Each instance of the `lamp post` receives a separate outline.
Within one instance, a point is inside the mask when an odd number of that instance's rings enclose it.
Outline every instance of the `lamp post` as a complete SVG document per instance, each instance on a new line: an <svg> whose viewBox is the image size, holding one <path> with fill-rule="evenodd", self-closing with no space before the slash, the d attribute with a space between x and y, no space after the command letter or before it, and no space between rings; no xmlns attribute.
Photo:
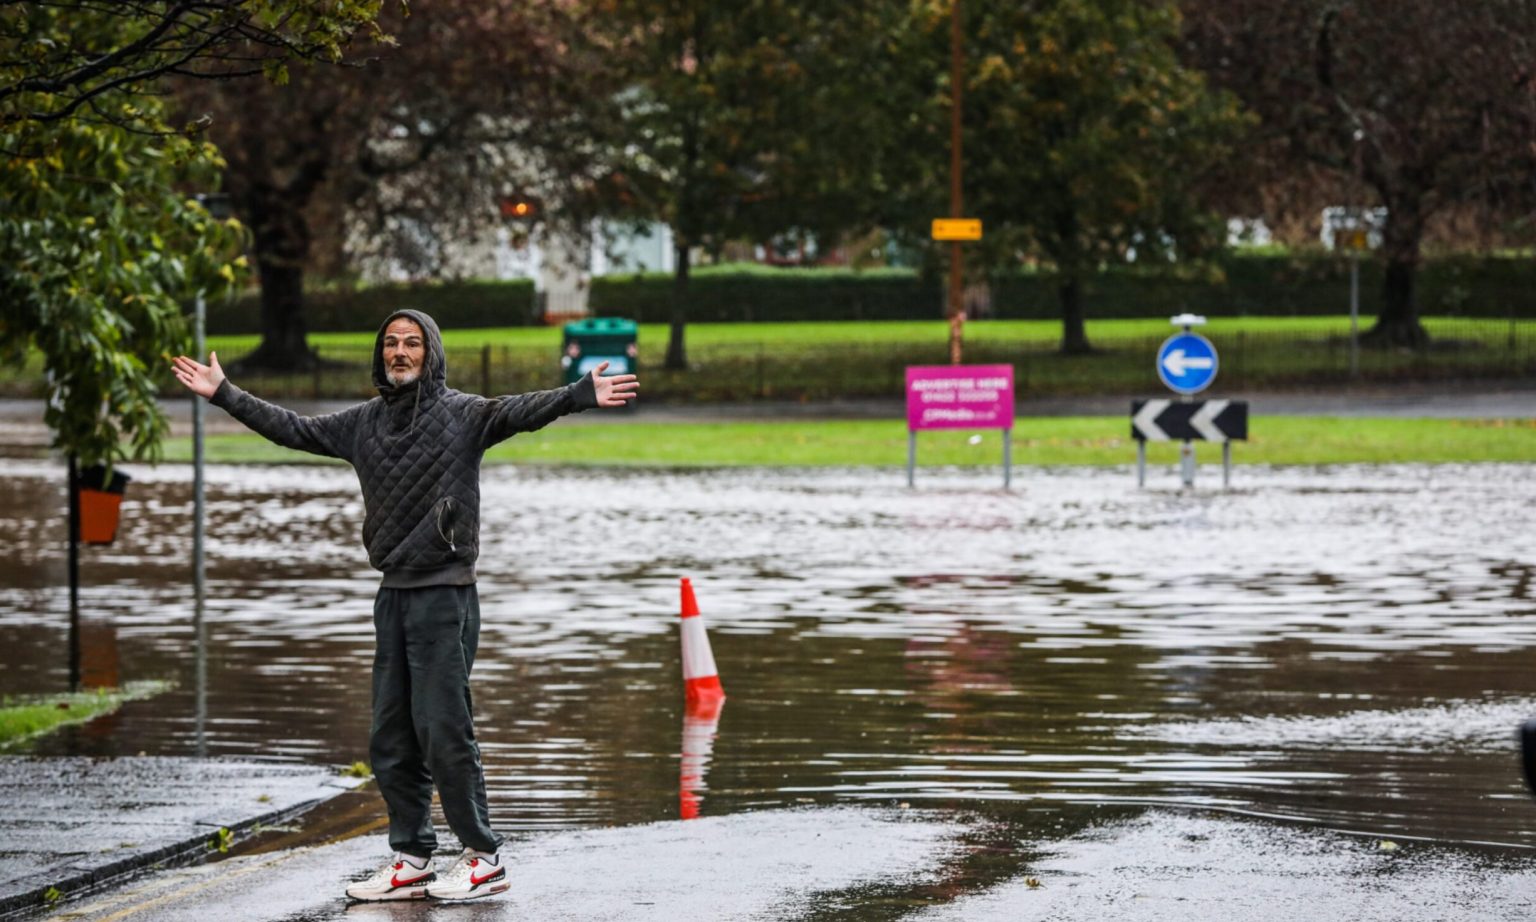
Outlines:
<svg viewBox="0 0 1536 922"><path fill-rule="evenodd" d="M1355 227L1351 231L1352 236L1349 241L1350 275L1350 377L1352 381L1359 377L1359 265L1362 252L1368 245L1368 236L1359 236L1368 232L1368 224L1365 219L1366 211L1362 208ZM1357 127L1352 135L1355 173L1357 187L1363 187L1363 151L1364 131Z"/></svg>
<svg viewBox="0 0 1536 922"><path fill-rule="evenodd" d="M76 454L72 451L68 454L68 500L69 504L68 521L69 534L68 555L69 607L68 651L70 692L79 692L81 677L81 651L79 617L79 543L80 525L79 474Z"/></svg>
<svg viewBox="0 0 1536 922"><path fill-rule="evenodd" d="M951 138L950 179L951 218L960 219L963 214L962 179L962 88L963 74L962 9L961 0L953 0L951 23ZM960 240L951 240L950 245L950 267L948 307L950 331L949 351L951 365L961 365L964 319L962 250Z"/></svg>
<svg viewBox="0 0 1536 922"><path fill-rule="evenodd" d="M195 394L191 395L193 428L193 562L195 659L195 731L198 756L206 755L206 739L207 643L205 619L206 582L205 575L205 481L204 476L205 400ZM195 296L193 336L194 358L201 363L206 360L206 304L203 292L200 288ZM233 214L228 194L198 194L195 198L215 220L225 220Z"/></svg>

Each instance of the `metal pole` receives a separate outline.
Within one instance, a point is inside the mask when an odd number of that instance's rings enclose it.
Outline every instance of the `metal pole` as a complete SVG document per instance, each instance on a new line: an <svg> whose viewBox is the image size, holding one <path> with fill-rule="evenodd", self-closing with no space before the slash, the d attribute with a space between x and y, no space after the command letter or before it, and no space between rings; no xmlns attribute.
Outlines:
<svg viewBox="0 0 1536 922"><path fill-rule="evenodd" d="M951 159L950 167L951 191L951 218L963 218L962 180L962 144L961 121L963 65L961 0L953 0L951 30ZM961 245L959 241L952 241L950 248L950 272L948 306L950 330L950 359L952 364L959 365L962 361L963 299L963 269Z"/></svg>
<svg viewBox="0 0 1536 922"><path fill-rule="evenodd" d="M909 429L908 474L908 486L912 488L915 484L915 465L916 443L916 431Z"/></svg>
<svg viewBox="0 0 1536 922"><path fill-rule="evenodd" d="M206 595L205 570L205 490L204 468L205 400L194 393L191 397L193 424L193 554L195 678L195 731L198 756L205 755L206 694L207 676L206 629L204 616ZM205 300L200 292L195 301L194 328L194 353L200 363L206 360L205 345Z"/></svg>
<svg viewBox="0 0 1536 922"><path fill-rule="evenodd" d="M68 456L68 526L69 530L68 561L69 598L68 663L70 691L76 692L80 691L81 671L81 654L79 620L79 542L80 522L79 483L77 461L75 454L71 452Z"/></svg>
<svg viewBox="0 0 1536 922"><path fill-rule="evenodd" d="M1146 474L1146 441L1137 439L1137 480L1139 488L1144 487Z"/></svg>
<svg viewBox="0 0 1536 922"><path fill-rule="evenodd" d="M1350 372L1351 378L1357 377L1359 372L1359 341L1358 326L1359 304L1359 260L1358 255L1351 255L1350 319Z"/></svg>
<svg viewBox="0 0 1536 922"><path fill-rule="evenodd" d="M1184 438L1180 451L1180 469L1182 481L1185 487L1193 487L1196 472L1195 465L1195 451L1192 441ZM1183 403L1191 403L1193 398L1188 394L1181 394L1179 400ZM1187 324L1184 328L1186 333L1191 330Z"/></svg>
<svg viewBox="0 0 1536 922"><path fill-rule="evenodd" d="M1227 490L1230 486L1231 462L1231 441L1223 441L1223 488Z"/></svg>
<svg viewBox="0 0 1536 922"><path fill-rule="evenodd" d="M1010 489L1011 485L1011 428L1005 428L1003 431L1003 485L1005 490Z"/></svg>

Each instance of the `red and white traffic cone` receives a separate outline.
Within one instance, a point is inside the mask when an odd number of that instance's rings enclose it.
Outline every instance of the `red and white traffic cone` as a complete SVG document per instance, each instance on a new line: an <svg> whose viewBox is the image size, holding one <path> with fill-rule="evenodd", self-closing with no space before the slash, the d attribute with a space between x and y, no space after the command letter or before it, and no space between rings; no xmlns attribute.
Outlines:
<svg viewBox="0 0 1536 922"><path fill-rule="evenodd" d="M681 581L681 637L685 698L680 767L680 818L686 820L699 816L703 790L707 789L706 777L725 696L690 580L684 577Z"/></svg>
<svg viewBox="0 0 1536 922"><path fill-rule="evenodd" d="M691 711L723 701L725 696L707 635L689 578L681 578L681 608L680 619L683 675L685 684L685 697Z"/></svg>

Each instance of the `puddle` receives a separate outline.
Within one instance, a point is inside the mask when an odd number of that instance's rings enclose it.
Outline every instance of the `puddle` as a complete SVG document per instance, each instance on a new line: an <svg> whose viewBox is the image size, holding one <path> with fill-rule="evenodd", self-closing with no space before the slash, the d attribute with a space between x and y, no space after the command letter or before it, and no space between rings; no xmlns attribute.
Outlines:
<svg viewBox="0 0 1536 922"><path fill-rule="evenodd" d="M914 492L899 471L576 471L486 468L480 582L483 630L473 692L497 826L519 835L806 805L912 806L973 813L1026 835L1082 825L1096 810L1164 804L1298 819L1320 827L1446 841L1536 846L1536 811L1520 783L1513 730L1536 710L1529 661L1536 643L1530 523L1536 519L1536 479L1527 465L1242 469L1236 491L1136 490L1130 470L1029 472L1001 493L991 472L928 471ZM81 608L96 634L109 633L123 677L174 679L177 690L35 744L38 754L208 754L344 764L367 757L373 575L358 541L362 511L353 474L339 467L211 467L209 486L209 695L202 735L194 718L188 470L136 467L117 544L83 552ZM62 468L42 462L0 461L0 694L57 688L66 683ZM695 584L729 698L710 739L683 714L676 618L679 576Z"/></svg>

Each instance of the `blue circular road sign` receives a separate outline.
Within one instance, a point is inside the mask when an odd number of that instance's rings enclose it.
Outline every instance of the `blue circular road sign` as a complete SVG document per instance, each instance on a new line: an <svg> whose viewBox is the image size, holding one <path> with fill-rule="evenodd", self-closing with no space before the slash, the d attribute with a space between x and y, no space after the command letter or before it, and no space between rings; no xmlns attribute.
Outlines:
<svg viewBox="0 0 1536 922"><path fill-rule="evenodd" d="M1182 394L1193 394L1210 386L1216 376L1218 365L1217 353L1210 341L1197 334L1185 332L1168 337L1157 353L1156 370L1163 383L1174 392Z"/></svg>

